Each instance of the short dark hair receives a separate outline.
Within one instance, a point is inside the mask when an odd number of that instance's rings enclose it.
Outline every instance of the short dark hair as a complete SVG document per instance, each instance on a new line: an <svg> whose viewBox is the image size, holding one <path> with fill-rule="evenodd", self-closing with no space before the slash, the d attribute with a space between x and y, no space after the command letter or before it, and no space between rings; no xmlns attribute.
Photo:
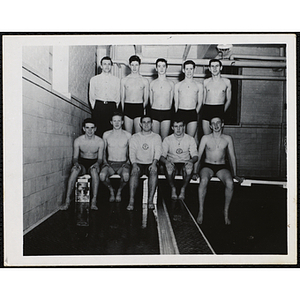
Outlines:
<svg viewBox="0 0 300 300"><path fill-rule="evenodd" d="M146 115L141 116L140 121L141 124L143 120L143 119L148 118L150 118L152 123L153 118L152 120L152 117L150 115L146 114Z"/></svg>
<svg viewBox="0 0 300 300"><path fill-rule="evenodd" d="M120 116L122 120L123 118L123 114L121 112L117 111L116 110L113 114L111 119L113 119L114 116Z"/></svg>
<svg viewBox="0 0 300 300"><path fill-rule="evenodd" d="M213 62L218 62L221 68L222 66L222 62L218 59L211 59L209 62L209 68Z"/></svg>
<svg viewBox="0 0 300 300"><path fill-rule="evenodd" d="M182 122L184 126L185 125L186 125L184 120L182 118L178 117L174 116L176 117L172 120L172 126L174 126L174 123L178 123Z"/></svg>
<svg viewBox="0 0 300 300"><path fill-rule="evenodd" d="M156 63L156 67L157 67L159 62L163 62L167 65L165 66L168 67L168 64L166 59L162 58L159 58L157 59L155 65Z"/></svg>
<svg viewBox="0 0 300 300"><path fill-rule="evenodd" d="M140 65L141 64L141 60L139 56L135 55L134 55L130 57L129 59L129 63L130 65L133 61L137 61Z"/></svg>
<svg viewBox="0 0 300 300"><path fill-rule="evenodd" d="M82 128L83 126L84 128L87 123L91 123L95 125L96 128L96 124L93 118L88 118L84 119L84 120L82 124Z"/></svg>
<svg viewBox="0 0 300 300"><path fill-rule="evenodd" d="M183 69L187 66L185 65L192 64L194 69L196 66L195 62L192 60L188 60L186 61L185 61L183 65Z"/></svg>
<svg viewBox="0 0 300 300"><path fill-rule="evenodd" d="M219 118L220 119L222 123L224 123L224 119L220 116L216 115L212 117L211 116L209 123L211 126L211 120L215 118Z"/></svg>
<svg viewBox="0 0 300 300"><path fill-rule="evenodd" d="M113 66L113 61L112 60L109 56L105 56L101 59L100 64L101 66L104 59L105 60L109 60Z"/></svg>

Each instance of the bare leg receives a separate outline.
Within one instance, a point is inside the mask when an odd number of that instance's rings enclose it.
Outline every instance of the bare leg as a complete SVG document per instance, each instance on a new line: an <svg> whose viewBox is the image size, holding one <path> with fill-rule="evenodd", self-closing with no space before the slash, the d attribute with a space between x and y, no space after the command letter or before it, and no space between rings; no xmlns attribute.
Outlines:
<svg viewBox="0 0 300 300"><path fill-rule="evenodd" d="M224 220L226 225L230 225L231 223L230 219L229 218L229 209L230 205L233 195L234 189L234 185L233 180L231 174L228 169L225 169L221 170L216 174L219 179L224 183L225 187L225 196L224 215Z"/></svg>
<svg viewBox="0 0 300 300"><path fill-rule="evenodd" d="M154 209L154 207L153 200L154 196L157 186L158 181L158 177L157 168L155 171L151 169L149 173L148 184L149 195L148 198L148 208L150 209Z"/></svg>
<svg viewBox="0 0 300 300"><path fill-rule="evenodd" d="M113 202L115 201L115 197L114 190L111 184L109 177L112 174L109 171L110 167L106 167L102 169L100 173L100 181L109 189L110 193L110 195L109 202Z"/></svg>
<svg viewBox="0 0 300 300"><path fill-rule="evenodd" d="M205 120L202 120L202 127L204 135L207 135L211 133L212 131L211 132L209 121Z"/></svg>
<svg viewBox="0 0 300 300"><path fill-rule="evenodd" d="M162 140L165 140L163 139L169 135L169 134L171 122L170 120L165 120L161 122L161 134Z"/></svg>
<svg viewBox="0 0 300 300"><path fill-rule="evenodd" d="M99 185L99 175L96 169L94 168L93 167L90 171L90 172L92 179L92 183L93 197L91 203L91 209L94 210L98 210L98 207L96 205L97 201L97 197Z"/></svg>
<svg viewBox="0 0 300 300"><path fill-rule="evenodd" d="M68 182L67 191L66 195L65 204L60 207L61 210L67 210L70 204L71 200L71 195L73 191L77 178L79 175L81 171L81 168L78 168L74 166L71 170L71 173Z"/></svg>
<svg viewBox="0 0 300 300"><path fill-rule="evenodd" d="M126 116L124 116L124 124L125 130L132 134L133 128L133 120L130 118Z"/></svg>
<svg viewBox="0 0 300 300"><path fill-rule="evenodd" d="M183 169L183 184L181 189L180 194L178 197L179 199L184 200L185 198L185 190L190 181L190 180L192 176L193 167L194 166L190 167L185 166Z"/></svg>
<svg viewBox="0 0 300 300"><path fill-rule="evenodd" d="M176 187L174 182L175 170L173 166L168 168L166 167L165 171L165 175L171 188L171 198L172 200L176 200L177 198Z"/></svg>
<svg viewBox="0 0 300 300"><path fill-rule="evenodd" d="M202 224L203 220L204 204L205 199L207 191L207 187L211 177L213 176L213 171L207 168L203 168L200 172L200 182L198 190L199 202L199 212L197 218L197 223Z"/></svg>
<svg viewBox="0 0 300 300"><path fill-rule="evenodd" d="M155 133L160 134L160 129L161 125L160 127L160 122L156 120L153 120L152 125L152 131Z"/></svg>
<svg viewBox="0 0 300 300"><path fill-rule="evenodd" d="M120 202L121 200L121 193L123 189L128 182L130 177L129 170L128 168L122 168L121 177L120 185L117 192L116 198L116 202Z"/></svg>
<svg viewBox="0 0 300 300"><path fill-rule="evenodd" d="M136 117L138 118L135 118L133 122L134 122L134 127L135 133L140 132L141 131L140 122L140 117Z"/></svg>
<svg viewBox="0 0 300 300"><path fill-rule="evenodd" d="M129 188L130 196L129 203L127 207L127 210L133 210L134 206L134 200L137 187L138 187L140 174L140 169L133 169L131 173L130 179L129 182Z"/></svg>
<svg viewBox="0 0 300 300"><path fill-rule="evenodd" d="M195 136L197 129L197 122L193 121L193 122L188 123L186 128L187 134L193 137L195 137Z"/></svg>

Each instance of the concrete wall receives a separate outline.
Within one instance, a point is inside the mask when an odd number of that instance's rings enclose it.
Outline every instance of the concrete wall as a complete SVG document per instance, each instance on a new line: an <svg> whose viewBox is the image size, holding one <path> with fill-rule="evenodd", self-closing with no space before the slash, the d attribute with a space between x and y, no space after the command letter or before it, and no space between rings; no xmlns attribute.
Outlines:
<svg viewBox="0 0 300 300"><path fill-rule="evenodd" d="M38 47L41 49L24 49L23 54L23 125L23 193L24 198L23 205L24 227L24 233L56 211L64 197L72 160L73 142L75 138L82 134L81 127L83 119L90 116L86 93L89 79L95 71L95 67L91 59L93 58L91 53L95 53L95 47L86 50L89 55L81 57L81 62L75 65L79 68L70 69L70 92L76 93L76 98L69 99L52 89L51 76L47 76L46 70L51 70L51 47ZM78 73L80 68L80 86L86 86L85 90L81 93L76 89L72 78L76 77ZM83 75L82 68L86 58L86 71ZM71 58L75 51L70 51Z"/></svg>

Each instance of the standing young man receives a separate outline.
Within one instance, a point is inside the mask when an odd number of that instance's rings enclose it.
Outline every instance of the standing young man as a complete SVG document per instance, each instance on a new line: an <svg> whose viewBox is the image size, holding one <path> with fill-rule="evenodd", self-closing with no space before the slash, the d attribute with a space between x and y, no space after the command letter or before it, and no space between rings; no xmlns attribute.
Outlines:
<svg viewBox="0 0 300 300"><path fill-rule="evenodd" d="M166 78L166 73L168 65L166 60L163 58L159 58L156 62L156 70L158 74L158 78L154 80L150 83L150 98L151 112L151 116L153 120L152 130L156 133L161 135L162 141L169 133L171 123L172 113L171 107L172 108L174 92L174 83Z"/></svg>
<svg viewBox="0 0 300 300"><path fill-rule="evenodd" d="M197 222L201 225L203 221L204 203L207 190L207 186L212 176L217 176L225 186L225 195L224 216L225 224L228 225L231 223L229 217L229 207L233 196L234 188L233 178L237 179L240 183L242 181L236 174L236 160L233 142L231 136L223 134L222 132L224 124L220 117L213 117L210 122L210 126L212 130L211 134L203 136L200 142L198 156L198 161L195 166L196 174L198 177L201 158L203 153L205 152L205 161L200 170L200 182L198 190L199 200L199 212L197 218ZM232 170L231 174L230 167L226 165L225 159L226 153L228 153L229 158Z"/></svg>
<svg viewBox="0 0 300 300"><path fill-rule="evenodd" d="M183 200L185 199L185 191L188 184L192 176L193 172L194 164L198 161L198 156L196 143L194 138L186 134L185 133L185 127L184 122L178 119L173 122L172 128L174 133L165 138L162 145L163 151L161 158L161 162L165 165L165 171L166 177L171 187L171 198L174 200L178 199ZM177 197L176 189L174 181L175 175L183 175L183 184L179 196Z"/></svg>
<svg viewBox="0 0 300 300"><path fill-rule="evenodd" d="M117 109L119 105L120 101L120 79L112 75L111 71L113 63L110 57L106 56L101 59L100 64L102 71L102 73L91 78L90 82L89 93L89 98L90 104L92 108L92 116L96 123L97 131L98 136L102 137L103 132L111 129L111 125L110 122L113 114Z"/></svg>
<svg viewBox="0 0 300 300"><path fill-rule="evenodd" d="M114 201L119 202L121 201L121 194L122 190L129 180L130 174L130 163L128 155L129 140L132 135L128 132L122 129L123 122L123 118L121 113L117 112L113 115L111 123L114 129L104 132L103 138L105 145L104 152L103 165L102 169L100 173L100 180L103 184L107 186L110 192L110 196L109 201L114 203ZM114 174L120 175L121 179L119 187L115 197L115 192L111 184L109 177Z"/></svg>
<svg viewBox="0 0 300 300"><path fill-rule="evenodd" d="M186 125L186 131L190 136L195 137L196 136L198 120L198 114L200 110L202 104L203 96L203 88L202 84L195 81L193 77L195 70L195 63L191 60L187 60L183 65L183 71L185 75L185 79L175 85L174 99L175 101L175 111L179 117L176 118L182 119Z"/></svg>
<svg viewBox="0 0 300 300"><path fill-rule="evenodd" d="M204 134L211 134L210 122L212 117L218 115L223 119L225 113L230 105L231 101L231 84L230 80L221 76L222 64L220 60L216 59L212 59L209 63L209 69L212 75L212 77L205 79L203 83L204 89L204 100L203 109L202 126Z"/></svg>
<svg viewBox="0 0 300 300"><path fill-rule="evenodd" d="M134 210L134 201L136 190L138 186L140 176L144 175L148 175L148 205L149 209L154 209L153 199L157 185L158 181L158 163L161 156L162 150L162 146L161 137L157 134L152 131L152 120L150 116L145 115L141 119L141 132L134 134L131 138L129 142L129 157L132 164L132 168L129 185L130 197L129 203L126 210Z"/></svg>
<svg viewBox="0 0 300 300"><path fill-rule="evenodd" d="M142 77L139 72L141 61L139 57L134 55L129 58L129 63L131 70L131 74L130 74L121 80L121 99L122 107L124 111L124 122L125 130L132 134L134 128L135 133L140 131L140 119L144 114L144 110L148 103L149 91L149 83L147 79Z"/></svg>
<svg viewBox="0 0 300 300"><path fill-rule="evenodd" d="M75 183L79 175L83 175L89 173L92 179L92 185L93 197L91 203L91 209L98 210L96 205L99 182L99 177L100 165L102 164L103 156L104 143L102 139L95 135L96 130L96 126L94 120L90 118L86 118L83 123L83 130L85 134L80 136L74 140L73 157L73 167L71 170L71 174L69 178L65 203L61 208L61 210L67 210L70 204L71 200L71 195L74 188Z"/></svg>

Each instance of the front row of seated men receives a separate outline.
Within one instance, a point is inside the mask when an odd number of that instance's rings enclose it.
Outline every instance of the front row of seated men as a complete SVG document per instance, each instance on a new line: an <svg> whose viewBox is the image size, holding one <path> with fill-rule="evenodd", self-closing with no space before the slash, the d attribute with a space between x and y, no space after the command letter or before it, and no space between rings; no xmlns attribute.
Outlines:
<svg viewBox="0 0 300 300"><path fill-rule="evenodd" d="M175 119L172 125L173 133L162 141L160 136L152 131L152 118L146 115L142 117L140 123L141 131L133 135L122 129L123 121L122 115L118 112L113 115L111 123L114 128L104 133L103 140L95 135L96 125L92 119L86 119L83 123L84 134L74 140L73 166L68 184L65 204L60 208L65 211L69 207L71 194L78 176L89 173L92 179L92 193L91 210L98 210L96 204L99 181L106 185L110 192L109 202L120 202L122 189L129 181L129 203L126 210L132 211L134 207L135 194L139 183L139 179L143 174L148 176L148 209L154 209L153 199L157 187L159 164L163 166L166 178L171 186L171 199L185 199L185 190L191 178L196 179L200 177L200 182L198 190L199 200L199 212L197 218L197 223L202 224L204 204L208 184L212 176L217 176L225 186L225 197L224 216L225 224L230 224L228 212L233 193L233 177L240 181L242 180L236 176L236 162L233 142L231 137L222 133L224 124L219 117L213 117L210 122L212 133L201 138L198 152L195 139L185 133L185 125L183 121ZM109 178L116 173L122 177L116 195ZM177 195L174 180L177 174L183 175L183 182L179 195ZM233 174L225 162L226 152L228 155ZM205 157L204 164L201 163L201 157L205 151Z"/></svg>

